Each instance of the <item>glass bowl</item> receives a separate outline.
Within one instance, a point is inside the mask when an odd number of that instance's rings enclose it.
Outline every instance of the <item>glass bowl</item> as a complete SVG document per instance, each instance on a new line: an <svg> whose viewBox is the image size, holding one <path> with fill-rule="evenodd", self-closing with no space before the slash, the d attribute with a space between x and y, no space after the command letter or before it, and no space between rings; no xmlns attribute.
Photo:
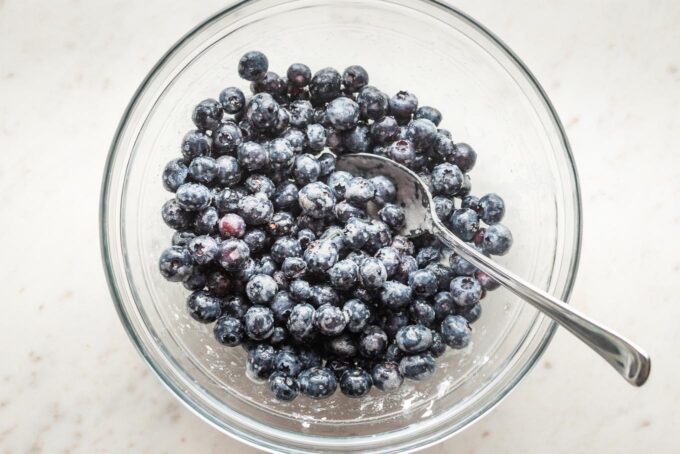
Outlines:
<svg viewBox="0 0 680 454"><path fill-rule="evenodd" d="M456 433L484 415L515 387L547 347L556 326L548 319L501 288L483 300L483 316L473 327L473 344L463 351L450 351L437 361L436 375L426 382L407 381L399 391L391 394L373 390L367 398L352 400L339 393L321 402L301 397L291 403L274 402L265 386L248 379L244 373L245 351L219 346L212 337L212 327L194 323L185 310L186 289L162 279L156 266L160 252L169 245L171 232L160 219L159 208L170 195L161 187L160 176L166 162L177 157L182 136L191 128L192 106L232 85L248 88L235 72L238 59L245 51L259 49L269 56L271 69L283 75L291 62L304 61L314 70L360 64L368 69L371 83L391 95L404 88L416 93L421 103L437 106L445 116L441 126L451 130L456 140L473 144L480 157L472 174L474 195L497 191L509 205L504 222L512 229L516 242L511 252L498 260L523 277L566 300L575 278L580 246L580 197L575 168L564 131L544 92L520 60L487 30L462 13L438 2L417 0L262 0L232 4L187 34L157 64L135 94L115 136L106 167L101 202L101 233L104 262L112 295L122 321L136 347L165 384L187 406L222 431L258 447L279 452L399 452L423 447Z"/></svg>

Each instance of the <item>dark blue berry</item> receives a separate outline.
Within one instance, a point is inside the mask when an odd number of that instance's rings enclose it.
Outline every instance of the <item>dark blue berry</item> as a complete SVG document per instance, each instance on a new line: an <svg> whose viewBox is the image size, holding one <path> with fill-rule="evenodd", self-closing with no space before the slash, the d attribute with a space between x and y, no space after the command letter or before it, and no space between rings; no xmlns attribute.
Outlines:
<svg viewBox="0 0 680 454"><path fill-rule="evenodd" d="M416 159L416 152L413 143L405 139L401 139L392 143L389 147L387 151L388 156L396 162L409 167L413 166Z"/></svg>
<svg viewBox="0 0 680 454"><path fill-rule="evenodd" d="M218 260L221 266L227 270L235 271L236 270L243 269L244 266L250 258L250 251L247 245L244 241L236 239L230 239L223 241L220 245L220 253L218 257Z"/></svg>
<svg viewBox="0 0 680 454"><path fill-rule="evenodd" d="M220 214L230 213L238 211L238 201L245 196L246 192L242 188L236 187L234 188L225 188L214 192L213 204L217 209Z"/></svg>
<svg viewBox="0 0 680 454"><path fill-rule="evenodd" d="M301 340L309 336L312 332L314 327L313 323L314 319L315 310L312 305L303 303L294 306L290 314L286 325L291 336L296 339Z"/></svg>
<svg viewBox="0 0 680 454"><path fill-rule="evenodd" d="M347 222L344 230L345 242L347 247L353 250L359 250L370 240L370 234L368 230L368 223L356 217L351 217Z"/></svg>
<svg viewBox="0 0 680 454"><path fill-rule="evenodd" d="M313 242L308 246L303 255L304 260L307 262L308 269L313 272L324 272L331 268L338 260L338 251L336 245L330 241L322 241L318 240Z"/></svg>
<svg viewBox="0 0 680 454"><path fill-rule="evenodd" d="M481 211L480 210L480 206L479 204L480 200L477 196L467 195L462 199L461 208L469 208L477 212Z"/></svg>
<svg viewBox="0 0 680 454"><path fill-rule="evenodd" d="M296 353L301 364L303 370L308 369L314 367L319 367L322 365L322 361L318 353L311 349L305 348L303 347L296 350Z"/></svg>
<svg viewBox="0 0 680 454"><path fill-rule="evenodd" d="M296 303L292 300L290 294L285 291L279 291L274 298L269 307L273 313L275 322L280 324L284 324L287 322L290 315Z"/></svg>
<svg viewBox="0 0 680 454"><path fill-rule="evenodd" d="M467 321L464 317L457 315L449 315L442 321L440 329L440 334L445 344L454 349L462 349L469 345L471 337L471 331Z"/></svg>
<svg viewBox="0 0 680 454"><path fill-rule="evenodd" d="M450 282L454 276L453 271L449 267L438 262L428 264L428 265L424 268L434 274L437 279L438 285L438 290L442 291L449 290Z"/></svg>
<svg viewBox="0 0 680 454"><path fill-rule="evenodd" d="M399 329L395 336L395 341L398 347L404 352L410 354L423 352L431 347L433 342L432 331L425 326L416 324L417 325L408 325Z"/></svg>
<svg viewBox="0 0 680 454"><path fill-rule="evenodd" d="M293 166L293 175L296 182L300 185L306 185L316 181L320 175L320 167L319 163L315 157L309 154L303 154L296 157Z"/></svg>
<svg viewBox="0 0 680 454"><path fill-rule="evenodd" d="M383 208L378 211L378 215L380 219L392 228L396 230L400 229L404 226L406 218L405 210L401 207L397 205L393 204L385 204Z"/></svg>
<svg viewBox="0 0 680 454"><path fill-rule="evenodd" d="M442 196L435 196L433 199L435 206L435 211L438 217L442 222L446 222L450 217L455 207L453 200L448 197Z"/></svg>
<svg viewBox="0 0 680 454"><path fill-rule="evenodd" d="M162 220L170 227L177 230L182 230L189 227L191 225L193 218L193 213L190 212L182 207L176 199L170 199L164 203L161 209Z"/></svg>
<svg viewBox="0 0 680 454"><path fill-rule="evenodd" d="M339 381L340 388L343 394L347 395L349 397L354 397L356 398L365 396L370 390L373 385L371 375L364 370L359 368L350 368L343 373Z"/></svg>
<svg viewBox="0 0 680 454"><path fill-rule="evenodd" d="M388 278L393 276L397 270L399 266L400 262L400 256L396 249L389 247L384 247L379 249L375 255L376 258L381 261L385 268Z"/></svg>
<svg viewBox="0 0 680 454"><path fill-rule="evenodd" d="M354 93L359 91L369 83L369 76L366 70L361 65L352 65L345 69L342 76L342 80L345 91L349 93Z"/></svg>
<svg viewBox="0 0 680 454"><path fill-rule="evenodd" d="M246 223L242 217L233 213L228 213L218 220L218 228L220 233L223 238L240 238L244 236L246 232Z"/></svg>
<svg viewBox="0 0 680 454"><path fill-rule="evenodd" d="M501 224L492 224L485 231L481 246L486 253L494 255L505 255L511 247L513 243L513 238L509 229L505 226Z"/></svg>
<svg viewBox="0 0 680 454"><path fill-rule="evenodd" d="M206 265L213 262L218 257L220 250L218 243L214 238L208 235L202 235L194 238L190 241L187 247L188 250L194 263L200 265Z"/></svg>
<svg viewBox="0 0 680 454"><path fill-rule="evenodd" d="M320 334L331 336L339 335L344 329L347 323L347 315L340 308L330 304L324 304L317 307L314 317L314 325Z"/></svg>
<svg viewBox="0 0 680 454"><path fill-rule="evenodd" d="M239 164L251 172L265 168L269 162L269 155L265 148L261 144L254 142L243 142L238 147L237 157Z"/></svg>
<svg viewBox="0 0 680 454"><path fill-rule="evenodd" d="M188 211L197 211L207 207L211 201L211 192L207 187L201 184L193 183L185 183L178 188L176 192L176 200L181 208Z"/></svg>
<svg viewBox="0 0 680 454"><path fill-rule="evenodd" d="M265 92L271 94L277 100L281 101L287 90L287 81L282 78L276 73L272 71L267 71L264 76L260 79L251 83L250 88L253 93L260 93Z"/></svg>
<svg viewBox="0 0 680 454"><path fill-rule="evenodd" d="M254 379L265 380L274 372L274 359L276 354L276 350L273 346L265 344L257 344L254 348L249 350L246 366L246 371L247 375Z"/></svg>
<svg viewBox="0 0 680 454"><path fill-rule="evenodd" d="M172 241L171 241L173 246L187 246L188 244L196 235L194 232L186 231L178 231L173 234Z"/></svg>
<svg viewBox="0 0 680 454"><path fill-rule="evenodd" d="M304 250L312 241L316 240L316 235L311 230L307 229L299 229L297 236L300 245Z"/></svg>
<svg viewBox="0 0 680 454"><path fill-rule="evenodd" d="M288 257L299 257L302 253L302 249L299 243L295 238L288 236L284 236L277 239L272 246L270 252L272 257L276 262L281 263Z"/></svg>
<svg viewBox="0 0 680 454"><path fill-rule="evenodd" d="M462 209L462 208L454 211L449 220L451 229L454 234L465 241L471 241L479 229L479 223L478 216L476 212L468 208Z"/></svg>
<svg viewBox="0 0 680 454"><path fill-rule="evenodd" d="M291 377L295 377L302 371L302 366L299 359L294 353L286 351L281 351L276 354L274 361L274 369L279 372Z"/></svg>
<svg viewBox="0 0 680 454"><path fill-rule="evenodd" d="M195 266L192 271L191 275L185 280L182 283L183 286L190 291L201 290L206 286L206 279L205 270Z"/></svg>
<svg viewBox="0 0 680 454"><path fill-rule="evenodd" d="M190 253L186 248L179 246L171 246L163 251L159 260L159 268L163 277L169 281L174 282L180 282L186 280L191 276L193 269L193 262Z"/></svg>
<svg viewBox="0 0 680 454"><path fill-rule="evenodd" d="M425 267L433 263L439 262L441 255L441 248L434 246L426 246L419 250L415 257L419 267Z"/></svg>
<svg viewBox="0 0 680 454"><path fill-rule="evenodd" d="M246 293L248 297L253 304L267 304L273 300L278 291L278 287L272 276L265 274L257 274L249 280L246 286ZM262 273L262 269L258 270Z"/></svg>
<svg viewBox="0 0 680 454"><path fill-rule="evenodd" d="M273 205L266 195L261 193L256 193L258 194L245 196L238 201L239 213L248 225L261 225L269 222L273 214Z"/></svg>
<svg viewBox="0 0 680 454"><path fill-rule="evenodd" d="M403 382L403 376L399 370L399 366L396 362L386 361L375 365L372 371L372 380L375 387L382 391L394 391L400 388Z"/></svg>
<svg viewBox="0 0 680 454"><path fill-rule="evenodd" d="M256 305L248 309L244 317L245 332L252 340L262 340L271 336L274 326L274 317L270 308L264 306Z"/></svg>
<svg viewBox="0 0 680 454"><path fill-rule="evenodd" d="M363 209L357 207L345 201L341 201L334 206L333 212L337 220L343 223L346 223L353 217L360 219L365 219L368 217L366 213Z"/></svg>
<svg viewBox="0 0 680 454"><path fill-rule="evenodd" d="M212 139L205 132L198 130L191 130L183 138L181 148L182 153L186 161L188 162L199 156L205 156L210 154L212 145Z"/></svg>
<svg viewBox="0 0 680 454"><path fill-rule="evenodd" d="M222 299L220 302L222 309L223 314L231 316L240 320L242 320L248 310L252 306L242 297L237 295L233 295Z"/></svg>
<svg viewBox="0 0 680 454"><path fill-rule="evenodd" d="M217 341L224 345L232 347L240 345L244 336L244 329L240 320L234 317L226 315L219 318L216 322L213 329L214 335Z"/></svg>
<svg viewBox="0 0 680 454"><path fill-rule="evenodd" d="M359 343L359 351L361 355L367 358L378 358L381 353L385 350L388 344L388 336L379 326L369 326L362 332Z"/></svg>
<svg viewBox="0 0 680 454"><path fill-rule="evenodd" d="M332 211L335 201L332 190L326 185L320 182L314 182L304 186L299 192L298 197L298 203L305 214L317 219L327 217Z"/></svg>
<svg viewBox="0 0 680 454"><path fill-rule="evenodd" d="M192 116L192 120L197 127L202 130L213 130L219 125L223 114L222 106L217 100L211 99L206 99L198 104L194 109Z"/></svg>
<svg viewBox="0 0 680 454"><path fill-rule="evenodd" d="M310 301L314 306L318 307L325 304L338 305L340 301L340 298L337 292L329 285L322 284L324 285L316 285L312 287Z"/></svg>
<svg viewBox="0 0 680 454"><path fill-rule="evenodd" d="M411 117L416 110L418 105L418 98L413 94L406 91L400 91L389 100L390 113L399 121L405 123L412 118Z"/></svg>
<svg viewBox="0 0 680 454"><path fill-rule="evenodd" d="M362 287L369 289L376 289L380 288L386 283L387 273L385 266L378 258L370 257L363 260L359 267L358 274Z"/></svg>
<svg viewBox="0 0 680 454"><path fill-rule="evenodd" d="M287 279L296 279L302 277L305 273L307 269L307 264L302 258L298 257L286 257L282 263L281 270L284 274Z"/></svg>
<svg viewBox="0 0 680 454"><path fill-rule="evenodd" d="M343 136L343 145L347 153L366 153L370 151L371 147L371 139L368 127L364 125L357 125L355 128L345 132Z"/></svg>
<svg viewBox="0 0 680 454"><path fill-rule="evenodd" d="M453 313L455 308L455 303L452 296L450 292L446 291L435 293L433 307L435 312L436 320L442 320L447 316Z"/></svg>
<svg viewBox="0 0 680 454"><path fill-rule="evenodd" d="M187 308L191 317L197 321L203 323L210 323L215 321L220 316L222 311L219 299L213 296L208 292L202 290L198 290L190 294L187 300Z"/></svg>
<svg viewBox="0 0 680 454"><path fill-rule="evenodd" d="M453 163L457 165L462 172L466 173L470 171L474 166L476 162L477 156L476 152L468 145L464 143L459 143L455 145L452 156Z"/></svg>
<svg viewBox="0 0 680 454"><path fill-rule="evenodd" d="M404 356L402 351L399 348L396 343L391 343L387 348L384 355L384 361L394 362L398 363L400 359ZM395 335L398 330L398 328L395 332ZM405 322L404 326L408 323Z"/></svg>
<svg viewBox="0 0 680 454"><path fill-rule="evenodd" d="M279 114L280 106L270 94L266 93L259 93L254 95L248 103L246 113L246 119L255 129L264 130L274 128L279 120Z"/></svg>
<svg viewBox="0 0 680 454"><path fill-rule="evenodd" d="M381 221L373 218L368 224L367 227L369 238L364 248L367 252L374 254L381 248L390 245L392 241L391 229L388 225Z"/></svg>
<svg viewBox="0 0 680 454"><path fill-rule="evenodd" d="M371 319L371 311L368 305L359 299L350 299L345 302L343 306L343 310L348 316L347 329L351 332L358 333L364 330L368 325Z"/></svg>
<svg viewBox="0 0 680 454"><path fill-rule="evenodd" d="M284 182L276 187L272 200L274 207L278 210L289 210L297 207L298 193L298 189L296 185L290 182Z"/></svg>
<svg viewBox="0 0 680 454"><path fill-rule="evenodd" d="M460 189L463 183L463 174L457 166L449 163L442 163L433 168L431 180L433 189L435 194L450 196L455 195Z"/></svg>
<svg viewBox="0 0 680 454"><path fill-rule="evenodd" d="M239 88L235 87L227 87L220 93L219 98L220 103L223 109L227 113L232 114L236 114L242 111L245 105L245 97L243 93Z"/></svg>
<svg viewBox="0 0 680 454"><path fill-rule="evenodd" d="M388 311L384 316L382 322L382 326L384 330L390 338L394 338L399 329L409 324L409 316L405 313L394 313Z"/></svg>
<svg viewBox="0 0 680 454"><path fill-rule="evenodd" d="M396 120L392 116L387 116L374 122L370 127L370 134L371 138L374 142L383 144L384 143L392 142L398 138L399 131L399 127Z"/></svg>
<svg viewBox="0 0 680 454"><path fill-rule="evenodd" d="M413 143L416 149L421 150L426 150L434 143L437 133L437 129L434 123L427 119L422 118L420 119L414 119L409 123L405 134L407 139Z"/></svg>
<svg viewBox="0 0 680 454"><path fill-rule="evenodd" d="M295 300L299 302L305 302L311 300L312 290L312 286L306 281L301 279L297 279L292 281L289 285L289 290L291 297Z"/></svg>
<svg viewBox="0 0 680 454"><path fill-rule="evenodd" d="M480 216L485 223L490 225L495 224L501 221L505 212L504 200L499 196L497 194L491 193L480 198L478 203Z"/></svg>
<svg viewBox="0 0 680 454"><path fill-rule="evenodd" d="M218 154L233 153L241 143L243 139L241 129L234 122L221 123L213 132L212 137L212 149Z"/></svg>
<svg viewBox="0 0 680 454"><path fill-rule="evenodd" d="M441 336L438 332L433 332L433 341L432 345L429 349L428 352L433 358L437 358L441 356L445 353L446 349L446 345L443 340Z"/></svg>
<svg viewBox="0 0 680 454"><path fill-rule="evenodd" d="M251 82L261 79L266 73L268 69L268 59L262 52L256 51L249 51L240 58L238 65L238 73L240 77Z"/></svg>
<svg viewBox="0 0 680 454"><path fill-rule="evenodd" d="M399 370L403 377L414 380L421 380L429 378L434 374L436 366L434 358L428 353L419 353L419 354L403 357L400 361L399 366Z"/></svg>
<svg viewBox="0 0 680 454"><path fill-rule="evenodd" d="M286 74L289 81L293 86L298 87L303 87L307 86L310 82L312 77L310 68L306 65L301 63L294 63L289 66Z"/></svg>
<svg viewBox="0 0 680 454"><path fill-rule="evenodd" d="M312 367L301 372L298 378L300 390L304 395L313 399L322 399L330 397L335 391L337 387L337 381L333 372L329 368L316 367Z"/></svg>
<svg viewBox="0 0 680 454"><path fill-rule="evenodd" d="M334 287L341 290L347 290L352 288L356 284L358 276L358 267L352 260L341 260L331 267L328 272L331 284Z"/></svg>
<svg viewBox="0 0 680 454"><path fill-rule="evenodd" d="M283 344L288 341L288 333L286 328L276 326L272 332L272 334L268 340L271 345L278 346Z"/></svg>
<svg viewBox="0 0 680 454"><path fill-rule="evenodd" d="M357 102L359 106L360 114L363 119L381 120L387 113L389 105L389 97L384 93L372 86L366 86L361 89L357 97Z"/></svg>
<svg viewBox="0 0 680 454"><path fill-rule="evenodd" d="M219 217L217 210L213 207L209 206L197 212L193 222L193 226L196 233L203 234L207 234L215 232L218 223Z"/></svg>
<svg viewBox="0 0 680 454"><path fill-rule="evenodd" d="M392 281L388 281L384 283L380 296L382 303L388 308L392 310L396 310L406 306L412 301L412 288L399 282Z"/></svg>
<svg viewBox="0 0 680 454"><path fill-rule="evenodd" d="M189 173L189 169L183 161L182 159L176 159L169 162L164 169L162 176L163 185L166 190L174 192L183 184L184 184Z"/></svg>
<svg viewBox="0 0 680 454"><path fill-rule="evenodd" d="M495 280L484 272L478 270L474 272L474 276L483 288L488 291L493 291L500 287L500 283Z"/></svg>
<svg viewBox="0 0 680 454"><path fill-rule="evenodd" d="M481 298L482 288L478 281L475 278L466 276L460 276L452 279L450 286L450 291L455 303L459 306L470 306L478 303Z"/></svg>
<svg viewBox="0 0 680 454"><path fill-rule="evenodd" d="M413 301L409 308L409 312L411 320L415 323L423 325L428 326L435 320L436 314L433 306L424 300L419 299Z"/></svg>
<svg viewBox="0 0 680 454"><path fill-rule="evenodd" d="M478 303L470 306L461 307L457 308L457 314L463 317L471 324L477 321L481 315L482 309L481 304Z"/></svg>
<svg viewBox="0 0 680 454"><path fill-rule="evenodd" d="M334 129L344 131L349 130L355 127L358 121L359 115L359 105L354 101L346 97L338 97L329 103L326 109L326 117Z"/></svg>
<svg viewBox="0 0 680 454"><path fill-rule="evenodd" d="M292 401L299 395L299 385L296 379L286 374L279 372L274 372L269 378L269 388L274 397L278 400L283 401Z"/></svg>
<svg viewBox="0 0 680 454"><path fill-rule="evenodd" d="M442 115L440 111L434 107L426 106L419 106L414 115L414 119L426 119L432 122L435 126L439 125L442 119Z"/></svg>
<svg viewBox="0 0 680 454"><path fill-rule="evenodd" d="M471 276L476 270L476 268L461 256L457 255L452 255L450 258L449 263L453 273L457 276Z"/></svg>
<svg viewBox="0 0 680 454"><path fill-rule="evenodd" d="M342 79L338 71L333 68L324 68L315 73L309 84L309 88L312 102L315 105L321 105L330 101L340 96Z"/></svg>
<svg viewBox="0 0 680 454"><path fill-rule="evenodd" d="M400 262L394 275L395 280L403 283L407 283L409 278L410 274L418 269L418 265L416 259L409 255L401 255Z"/></svg>
<svg viewBox="0 0 680 454"><path fill-rule="evenodd" d="M392 203L396 201L396 188L392 180L385 176L377 176L368 180L373 184L375 191L373 201L378 205L382 206L388 203Z"/></svg>
<svg viewBox="0 0 680 454"><path fill-rule="evenodd" d="M326 146L327 140L327 134L326 130L322 125L318 124L309 124L306 129L307 145L312 151L320 151Z"/></svg>

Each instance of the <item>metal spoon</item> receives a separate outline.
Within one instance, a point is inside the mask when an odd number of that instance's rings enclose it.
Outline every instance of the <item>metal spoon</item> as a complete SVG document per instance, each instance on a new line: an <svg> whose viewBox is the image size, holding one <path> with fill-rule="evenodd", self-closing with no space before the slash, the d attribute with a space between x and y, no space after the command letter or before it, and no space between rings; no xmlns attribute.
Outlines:
<svg viewBox="0 0 680 454"><path fill-rule="evenodd" d="M370 154L359 153L337 156L336 168L366 177L384 175L392 178L396 184L398 200L408 207L405 226L401 233L407 236L413 236L428 232L434 234L440 241L518 296L571 332L601 356L621 375L631 384L637 386L643 385L649 376L651 364L648 354L627 340L584 315L560 300L520 278L497 264L470 246L450 232L439 219L435 212L431 193L421 179L409 169L387 158Z"/></svg>

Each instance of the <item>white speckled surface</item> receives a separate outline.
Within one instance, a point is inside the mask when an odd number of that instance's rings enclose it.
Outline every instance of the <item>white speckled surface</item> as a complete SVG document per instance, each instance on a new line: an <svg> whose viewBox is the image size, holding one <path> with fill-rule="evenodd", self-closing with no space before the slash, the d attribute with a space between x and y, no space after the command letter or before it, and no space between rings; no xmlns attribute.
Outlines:
<svg viewBox="0 0 680 454"><path fill-rule="evenodd" d="M126 103L155 60L186 31L223 4L216 0L195 1L125 0L102 2L51 0L0 0L0 231L3 241L0 259L2 317L0 323L0 452L31 452L258 452L217 432L181 406L151 374L129 342L113 308L100 264L97 216L100 179L109 143ZM524 60L544 86L566 126L580 172L584 206L583 255L572 303L648 348L654 361L651 379L643 389L631 389L591 352L561 329L540 364L502 405L464 433L424 452L431 453L563 453L676 452L680 443L680 372L678 324L680 308L680 138L680 2L631 0L548 2L538 0L486 1L461 0L453 2L499 35Z"/></svg>

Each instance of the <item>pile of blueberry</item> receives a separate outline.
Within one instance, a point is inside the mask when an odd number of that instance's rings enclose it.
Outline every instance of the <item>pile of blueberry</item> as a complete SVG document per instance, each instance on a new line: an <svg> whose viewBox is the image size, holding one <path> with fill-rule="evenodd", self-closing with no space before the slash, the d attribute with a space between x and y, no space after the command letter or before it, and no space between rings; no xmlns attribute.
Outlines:
<svg viewBox="0 0 680 454"><path fill-rule="evenodd" d="M448 130L438 128L442 115L435 107L419 106L416 96L404 90L391 97L370 85L366 69L350 65L342 74L330 67L313 74L305 64L291 64L284 78L268 70L268 58L259 52L247 52L238 63L239 76L251 82L252 97L233 86L223 90L217 99L206 99L194 108L192 119L197 129L187 132L181 145L182 157L168 163L162 174L164 187L176 195L162 206L162 218L175 231L171 246L162 253L159 264L162 275L192 291L187 300L188 313L200 323L214 323L214 337L226 347L243 346L248 352L247 375L267 380L275 399L287 401L301 393L315 399L330 397L338 387L351 398L366 395L373 386L386 392L399 388L404 379L423 380L435 372L435 361L448 347L461 350L470 343L470 325L480 317L480 300L499 285L459 256L450 254L434 237L407 238L398 234L405 219L404 208L397 203L394 182L383 176L367 179L336 170L334 155L318 153L327 148L337 153L369 152L387 156L419 173L434 193L437 213L455 234L488 255L504 255L513 243L510 231L500 223L506 208L498 195L472 196L469 173L476 161L476 152L464 143L454 143Z"/></svg>

